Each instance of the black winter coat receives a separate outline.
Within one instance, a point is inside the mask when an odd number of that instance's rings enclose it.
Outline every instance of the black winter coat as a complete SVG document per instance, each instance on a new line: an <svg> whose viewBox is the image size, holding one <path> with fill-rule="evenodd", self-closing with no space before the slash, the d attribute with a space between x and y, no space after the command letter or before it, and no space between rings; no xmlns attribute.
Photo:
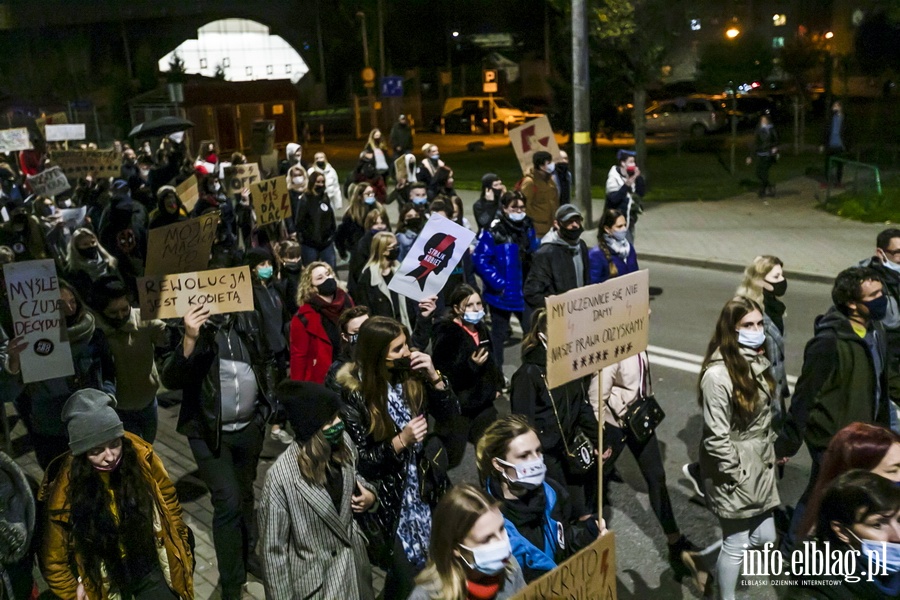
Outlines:
<svg viewBox="0 0 900 600"><path fill-rule="evenodd" d="M314 194L307 192L301 196L296 206L294 214L295 227L298 234L298 240L304 245L320 250L325 249L333 243L337 229L334 211L327 196Z"/></svg>
<svg viewBox="0 0 900 600"><path fill-rule="evenodd" d="M471 358L472 354L478 350L473 338L458 324L450 319L440 319L434 326L433 357L435 368L441 371L450 382L459 400L462 415L476 415L487 407L492 406L498 392L502 388L503 376L494 359L489 345L489 356L483 365L477 365ZM480 340L489 342L489 332L483 322L476 326Z"/></svg>
<svg viewBox="0 0 900 600"><path fill-rule="evenodd" d="M576 288L577 283L572 251L576 249L582 253L583 273L583 282L586 286L590 282L588 250L584 240L579 240L578 245L573 247L565 243L544 242L532 256L531 268L524 285L524 294L526 303L534 309L544 307L546 296L561 294Z"/></svg>

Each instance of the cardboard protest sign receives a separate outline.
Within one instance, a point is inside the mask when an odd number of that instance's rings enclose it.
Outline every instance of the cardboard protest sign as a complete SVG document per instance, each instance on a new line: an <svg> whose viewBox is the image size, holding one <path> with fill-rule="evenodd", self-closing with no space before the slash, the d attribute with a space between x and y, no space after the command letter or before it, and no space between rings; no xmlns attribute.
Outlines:
<svg viewBox="0 0 900 600"><path fill-rule="evenodd" d="M439 293L443 288L456 265L461 261L466 250L476 236L473 232L440 215L435 214L430 217L401 265L388 286L393 291L418 301Z"/></svg>
<svg viewBox="0 0 900 600"><path fill-rule="evenodd" d="M591 599L606 600L617 600L615 535L611 530L603 536L562 563L556 568L530 583L525 589L512 596L512 600L544 600L550 598L573 600Z"/></svg>
<svg viewBox="0 0 900 600"><path fill-rule="evenodd" d="M199 198L199 189L198 180L195 175L192 175L176 187L176 193L189 212L193 210Z"/></svg>
<svg viewBox="0 0 900 600"><path fill-rule="evenodd" d="M59 167L52 167L32 176L27 177L28 182L33 192L41 196L50 197L61 193L71 188L65 175Z"/></svg>
<svg viewBox="0 0 900 600"><path fill-rule="evenodd" d="M254 184L250 187L251 193L251 201L257 217L257 222L259 226L280 221L292 215L290 197L286 180L282 177L272 178Z"/></svg>
<svg viewBox="0 0 900 600"><path fill-rule="evenodd" d="M218 213L208 213L200 217L149 230L148 238L148 253L145 270L146 275L160 275L205 270L208 266L211 247L215 240L219 217Z"/></svg>
<svg viewBox="0 0 900 600"><path fill-rule="evenodd" d="M20 356L23 383L28 383L73 375L74 367L60 297L59 283L54 261L50 259L10 263L3 265L7 291L14 326L13 336L24 336L28 344Z"/></svg>
<svg viewBox="0 0 900 600"><path fill-rule="evenodd" d="M545 116L529 121L518 127L509 131L509 137L523 172L533 167L532 157L535 152L542 151L550 152L554 162L559 159L560 154L558 145L548 118Z"/></svg>
<svg viewBox="0 0 900 600"><path fill-rule="evenodd" d="M233 165L224 169L224 186L227 194L238 194L245 188L250 188L252 184L259 182L261 178L258 165L254 163L249 164Z"/></svg>
<svg viewBox="0 0 900 600"><path fill-rule="evenodd" d="M547 319L547 379L551 389L578 378L594 374L602 368L645 350L648 344L649 284L648 270L640 271L611 279L603 283L582 287L559 295L546 298Z"/></svg>
<svg viewBox="0 0 900 600"><path fill-rule="evenodd" d="M58 209L57 214L60 215L62 221L70 231L81 227L84 223L86 216L87 206L83 206L78 208L64 209Z"/></svg>
<svg viewBox="0 0 900 600"><path fill-rule="evenodd" d="M46 124L44 128L46 141L55 141L84 140L86 137L86 131L85 124Z"/></svg>
<svg viewBox="0 0 900 600"><path fill-rule="evenodd" d="M254 306L249 266L242 267L146 277L139 278L138 287L141 313L144 318L157 318L162 319L181 318L192 308L199 305L206 305L212 314L246 311L252 311Z"/></svg>
<svg viewBox="0 0 900 600"><path fill-rule="evenodd" d="M27 128L22 128L0 130L0 152L6 153L15 151L28 150L33 148Z"/></svg>
<svg viewBox="0 0 900 600"><path fill-rule="evenodd" d="M113 149L107 150L59 150L51 152L51 160L57 164L65 173L69 180L85 177L92 171L97 178L119 177L121 172L122 156Z"/></svg>

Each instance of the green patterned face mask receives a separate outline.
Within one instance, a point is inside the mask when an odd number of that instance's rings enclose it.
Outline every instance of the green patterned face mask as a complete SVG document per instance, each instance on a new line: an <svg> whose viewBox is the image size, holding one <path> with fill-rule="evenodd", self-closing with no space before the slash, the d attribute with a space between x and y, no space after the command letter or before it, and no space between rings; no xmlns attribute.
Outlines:
<svg viewBox="0 0 900 600"><path fill-rule="evenodd" d="M342 421L322 432L326 440L333 446L338 446L342 442L344 429L345 429L344 424Z"/></svg>

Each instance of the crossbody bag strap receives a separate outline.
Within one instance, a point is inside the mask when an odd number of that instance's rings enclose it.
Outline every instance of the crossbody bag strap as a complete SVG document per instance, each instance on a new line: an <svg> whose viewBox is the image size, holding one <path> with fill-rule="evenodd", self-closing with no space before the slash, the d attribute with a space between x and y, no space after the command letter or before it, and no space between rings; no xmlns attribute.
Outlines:
<svg viewBox="0 0 900 600"><path fill-rule="evenodd" d="M566 440L566 435L562 428L555 402L545 375L542 372L542 379L548 394L559 429L566 454L571 456Z"/></svg>

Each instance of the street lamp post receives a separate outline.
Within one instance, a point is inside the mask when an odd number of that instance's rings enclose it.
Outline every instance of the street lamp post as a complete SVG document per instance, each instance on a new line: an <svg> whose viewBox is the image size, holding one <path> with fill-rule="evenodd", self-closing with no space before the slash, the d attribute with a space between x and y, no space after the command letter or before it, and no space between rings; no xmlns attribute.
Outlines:
<svg viewBox="0 0 900 600"><path fill-rule="evenodd" d="M374 130L378 125L378 121L375 106L375 101L373 89L374 84L370 82L366 82L367 101L370 117L370 125ZM357 15L361 22L361 31L363 47L365 68L371 68L371 64L369 59L368 40L366 22L366 14L360 10Z"/></svg>
<svg viewBox="0 0 900 600"><path fill-rule="evenodd" d="M587 4L586 0L573 0L572 5L573 99L573 132L575 167L575 189L578 202L581 206L584 216L584 224L586 228L592 227L591 162L591 139L589 91L588 33Z"/></svg>

